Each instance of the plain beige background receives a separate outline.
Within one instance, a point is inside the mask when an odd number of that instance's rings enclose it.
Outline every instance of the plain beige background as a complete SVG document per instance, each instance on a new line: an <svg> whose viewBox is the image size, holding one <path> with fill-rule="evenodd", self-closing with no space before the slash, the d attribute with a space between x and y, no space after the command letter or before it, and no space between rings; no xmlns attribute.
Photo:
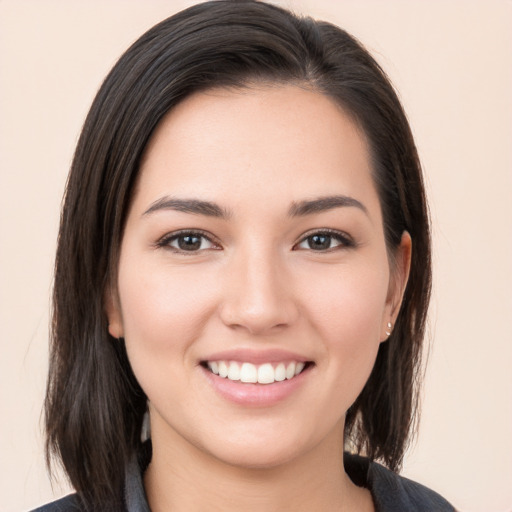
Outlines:
<svg viewBox="0 0 512 512"><path fill-rule="evenodd" d="M388 0L374 1L282 0L283 5L336 23L360 38L382 64L397 87L411 121L427 177L435 239L435 285L430 324L433 343L424 392L423 414L418 442L408 454L403 473L439 491L464 512L503 512L512 510L512 20L512 2L504 0L454 1ZM46 373L49 295L60 202L72 153L85 114L101 80L123 50L150 26L194 1L95 0L0 0L0 382L0 511L26 510L67 492L66 485L56 485L53 494L44 469L40 420Z"/></svg>

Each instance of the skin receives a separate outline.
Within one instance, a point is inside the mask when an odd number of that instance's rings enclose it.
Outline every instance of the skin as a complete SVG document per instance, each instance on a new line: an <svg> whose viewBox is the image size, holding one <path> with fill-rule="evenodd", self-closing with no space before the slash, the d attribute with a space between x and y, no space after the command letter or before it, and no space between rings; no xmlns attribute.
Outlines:
<svg viewBox="0 0 512 512"><path fill-rule="evenodd" d="M164 117L146 149L122 241L117 287L106 304L112 336L124 336L131 365L149 400L154 457L145 475L145 488L153 511L252 510L374 511L370 493L354 485L344 471L342 457L345 414L362 389L372 369L380 343L386 340L387 323L396 317L407 278L411 247L410 237L405 233L391 268L385 243L379 199L372 179L368 149L363 134L338 105L320 93L296 86L258 86L237 90L216 90L190 96ZM292 351L313 363L296 390L277 404L256 407L230 402L211 386L200 363L211 354L234 348L258 351L274 348ZM155 207L147 213L159 200L170 197L212 201L231 214L226 218ZM297 202L335 195L349 196L363 206L343 206L299 216L289 216L290 207ZM193 251L180 251L176 231L194 229L206 234ZM328 247L312 248L311 235L327 229L342 233L342 238L325 239Z"/></svg>

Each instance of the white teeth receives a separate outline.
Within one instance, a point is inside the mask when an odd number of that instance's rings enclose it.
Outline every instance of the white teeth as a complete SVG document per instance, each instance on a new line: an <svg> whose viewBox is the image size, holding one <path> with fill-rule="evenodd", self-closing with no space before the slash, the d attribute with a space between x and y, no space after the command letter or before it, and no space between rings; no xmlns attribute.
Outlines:
<svg viewBox="0 0 512 512"><path fill-rule="evenodd" d="M284 381L286 378L286 369L284 363L279 363L275 370L275 375L274 377L276 381Z"/></svg>
<svg viewBox="0 0 512 512"><path fill-rule="evenodd" d="M256 366L250 363L243 363L241 367L240 374L240 381L247 383L257 383L257 370Z"/></svg>
<svg viewBox="0 0 512 512"><path fill-rule="evenodd" d="M241 376L240 375L240 369L239 365L235 362L231 362L229 365L228 371L227 378L234 381L240 380Z"/></svg>
<svg viewBox="0 0 512 512"><path fill-rule="evenodd" d="M267 384L275 382L274 372L275 374L274 369L270 363L262 364L258 369L258 383L263 384Z"/></svg>
<svg viewBox="0 0 512 512"><path fill-rule="evenodd" d="M213 362L208 362L208 366L213 373L218 375L219 373L218 363L215 361L211 361Z"/></svg>
<svg viewBox="0 0 512 512"><path fill-rule="evenodd" d="M228 376L228 367L226 363L227 362L221 361L218 364L219 376L224 378Z"/></svg>
<svg viewBox="0 0 512 512"><path fill-rule="evenodd" d="M234 361L209 361L207 364L208 368L215 374L233 381L240 381L246 383L250 383L269 384L291 379L302 372L305 366L305 362L290 362L286 367L284 363L279 363L275 367L270 363L265 363L259 366L246 362L241 364Z"/></svg>
<svg viewBox="0 0 512 512"><path fill-rule="evenodd" d="M290 362L286 368L286 379L291 379L295 374L295 372L296 366L294 362Z"/></svg>

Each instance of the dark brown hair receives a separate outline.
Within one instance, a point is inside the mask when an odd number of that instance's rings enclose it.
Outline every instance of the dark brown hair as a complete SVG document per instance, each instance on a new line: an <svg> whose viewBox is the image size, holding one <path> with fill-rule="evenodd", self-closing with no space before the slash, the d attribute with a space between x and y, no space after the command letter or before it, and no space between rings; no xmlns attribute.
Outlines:
<svg viewBox="0 0 512 512"><path fill-rule="evenodd" d="M262 2L222 0L195 5L154 26L128 49L105 79L93 103L82 130L70 172L62 213L55 270L50 368L45 407L48 464L54 455L60 459L74 487L91 509L112 510L120 504L125 464L141 448L140 433L146 398L132 372L122 341L109 337L104 305L104 291L115 278L124 223L143 152L162 116L190 94L213 87L242 87L255 82L294 83L312 88L334 99L356 120L368 140L384 221L384 228L389 254L400 244L402 232L409 231L413 241L411 271L401 309L390 339L381 345L373 372L359 397L347 413L345 435L358 451L395 469L399 469L416 413L420 357L431 284L429 223L420 166L412 135L400 102L384 72L358 41L341 29L330 24L296 16L283 9Z"/></svg>

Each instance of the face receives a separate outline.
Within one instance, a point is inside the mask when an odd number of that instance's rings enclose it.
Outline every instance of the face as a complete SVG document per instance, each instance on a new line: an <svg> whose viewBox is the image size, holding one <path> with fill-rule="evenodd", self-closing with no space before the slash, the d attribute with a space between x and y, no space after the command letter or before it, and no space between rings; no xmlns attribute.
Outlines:
<svg viewBox="0 0 512 512"><path fill-rule="evenodd" d="M233 91L216 90L191 96L174 109L160 124L146 150L123 236L115 297L107 305L111 335L124 338L132 368L150 403L153 444L166 444L233 464L249 467L270 467L298 458L320 446L340 447L346 410L354 402L371 373L379 346L399 304L403 283L389 267L378 196L373 183L366 140L353 122L333 101L318 93L291 86L263 87ZM407 242L403 242L398 254L407 254Z"/></svg>

